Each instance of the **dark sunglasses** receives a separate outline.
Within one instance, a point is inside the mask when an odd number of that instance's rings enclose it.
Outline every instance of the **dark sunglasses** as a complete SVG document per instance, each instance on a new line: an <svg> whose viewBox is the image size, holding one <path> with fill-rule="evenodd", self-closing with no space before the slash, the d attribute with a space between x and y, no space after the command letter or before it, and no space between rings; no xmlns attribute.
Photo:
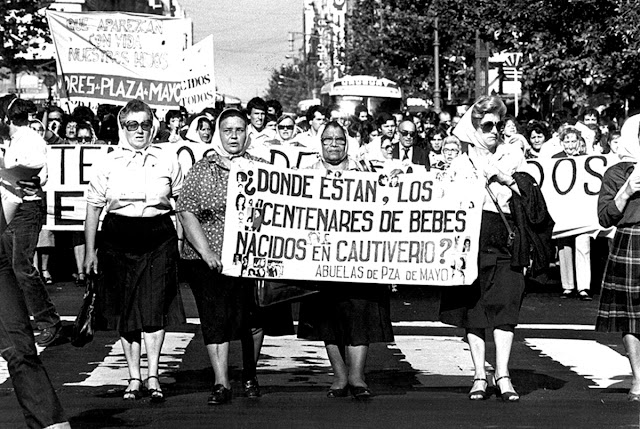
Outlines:
<svg viewBox="0 0 640 429"><path fill-rule="evenodd" d="M127 130L131 132L135 131L140 127L141 127L143 131L148 131L152 128L153 124L152 121L148 120L141 123L140 123L136 121L131 121L124 124L124 126Z"/></svg>
<svg viewBox="0 0 640 429"><path fill-rule="evenodd" d="M90 142L92 141L92 137L88 136L82 136L84 137L79 137L76 139L80 142Z"/></svg>
<svg viewBox="0 0 640 429"><path fill-rule="evenodd" d="M407 136L411 137L415 136L416 132L412 131L404 130L399 130L400 134L404 137L408 137Z"/></svg>
<svg viewBox="0 0 640 429"><path fill-rule="evenodd" d="M384 145L383 147L382 145L382 150L387 150L392 149L392 145Z"/></svg>
<svg viewBox="0 0 640 429"><path fill-rule="evenodd" d="M480 124L483 133L489 133L494 130L494 126L498 132L502 131L504 127L504 122L502 121L496 122L490 121L485 122Z"/></svg>
<svg viewBox="0 0 640 429"><path fill-rule="evenodd" d="M278 129L283 130L292 130L294 129L294 125L278 125Z"/></svg>

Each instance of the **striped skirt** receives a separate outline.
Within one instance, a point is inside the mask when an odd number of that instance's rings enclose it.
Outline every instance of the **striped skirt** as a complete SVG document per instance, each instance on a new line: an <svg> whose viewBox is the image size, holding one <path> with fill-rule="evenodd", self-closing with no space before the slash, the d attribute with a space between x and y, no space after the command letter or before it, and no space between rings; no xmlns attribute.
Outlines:
<svg viewBox="0 0 640 429"><path fill-rule="evenodd" d="M596 322L596 331L605 332L627 332L640 334L640 224L628 227L618 228L614 238L605 269L605 275L603 280L598 314Z"/></svg>

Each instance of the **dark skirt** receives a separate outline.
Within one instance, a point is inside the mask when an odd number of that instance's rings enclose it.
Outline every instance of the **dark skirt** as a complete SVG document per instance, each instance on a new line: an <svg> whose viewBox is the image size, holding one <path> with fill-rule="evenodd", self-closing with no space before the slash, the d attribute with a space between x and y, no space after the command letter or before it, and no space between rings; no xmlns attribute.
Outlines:
<svg viewBox="0 0 640 429"><path fill-rule="evenodd" d="M201 260L182 260L180 266L181 274L191 287L198 310L205 344L220 344L240 339L253 328L263 328L266 335L274 336L281 335L290 335L294 333L293 322L290 304L275 305L267 308L259 308L255 303L255 281L251 279L229 277L212 270Z"/></svg>
<svg viewBox="0 0 640 429"><path fill-rule="evenodd" d="M311 340L320 340L328 344L359 346L379 342L394 342L390 313L390 294L389 287L385 285L334 283L320 285L320 293L305 298L301 303L298 330L298 337Z"/></svg>
<svg viewBox="0 0 640 429"><path fill-rule="evenodd" d="M601 292L599 309L596 321L596 331L603 332L625 332L640 334L640 225L630 227L618 228L613 240L606 266Z"/></svg>
<svg viewBox="0 0 640 429"><path fill-rule="evenodd" d="M108 329L116 329L122 334L141 330L150 331L186 322L185 314L179 290L177 278L178 246L176 232L169 215L149 218L130 218L122 216L107 215L103 221L102 232L103 241L98 251L98 258L101 275L99 281L99 311L106 319Z"/></svg>
<svg viewBox="0 0 640 429"><path fill-rule="evenodd" d="M443 287L440 310L440 320L445 323L466 328L493 328L504 325L514 326L518 323L519 313L525 289L524 277L521 269L511 269L511 255L507 244L508 240L508 232L499 214L483 210L479 241L478 277L472 285L466 286Z"/></svg>

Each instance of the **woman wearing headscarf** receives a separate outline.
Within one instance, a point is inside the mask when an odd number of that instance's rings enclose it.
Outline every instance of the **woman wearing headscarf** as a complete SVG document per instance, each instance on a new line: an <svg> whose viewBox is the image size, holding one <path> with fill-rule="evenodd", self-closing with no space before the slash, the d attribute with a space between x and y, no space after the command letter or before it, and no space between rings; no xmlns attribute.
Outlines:
<svg viewBox="0 0 640 429"><path fill-rule="evenodd" d="M256 310L254 294L255 281L251 279L230 277L221 274L222 269L221 256L223 243L227 192L230 168L235 164L249 166L253 162L265 162L245 152L250 143L247 133L248 118L237 109L226 109L218 117L212 141L213 149L212 153L194 164L187 176L176 210L179 219L183 226L186 240L183 250L184 273L194 295L200 318L204 340L215 377L213 388L207 402L213 406L230 402L232 395L228 367L229 342L238 339L242 340L243 368L243 387L245 396L252 398L261 396L256 375L257 361L265 332L270 335L293 334L293 327L290 313L272 314L268 317Z"/></svg>
<svg viewBox="0 0 640 429"><path fill-rule="evenodd" d="M511 230L515 229L512 222L508 203L514 192L520 192L512 175L524 166L524 153L515 145L504 144L500 137L506 107L500 98L495 96L483 96L463 116L453 133L462 141L468 143L468 158L461 156L452 163L451 169L463 164L464 158L476 169L481 180L486 182L488 190L484 200L479 240L478 277L471 286L451 287L445 289L442 294L440 318L443 322L466 328L466 335L475 369L473 384L469 394L470 400L483 400L488 398L487 388L488 384L485 366L485 332L488 327L493 331L496 350L496 360L494 381L499 397L508 402L518 401L519 397L512 386L508 366L515 326L518 322L519 312L524 292L524 277L522 271L511 267L511 249L508 243L508 229L499 213L498 205L510 224Z"/></svg>
<svg viewBox="0 0 640 429"><path fill-rule="evenodd" d="M272 144L278 144L286 146L291 146L304 147L304 145L298 142L296 138L298 133L298 129L296 125L294 117L290 115L285 114L279 117L276 123L277 134L276 139L272 140Z"/></svg>
<svg viewBox="0 0 640 429"><path fill-rule="evenodd" d="M163 402L164 398L159 381L158 365L165 334L165 326L184 323L185 317L177 282L178 238L170 215L172 211L171 200L176 198L182 186L183 175L175 152L151 143L157 128L151 108L141 100L130 100L118 114L119 145L94 166L94 176L89 183L85 227L86 254L84 265L85 274L102 272L104 284L104 296L100 296L101 307L110 327L119 331L129 373L128 385L123 396L124 401L140 399L143 386L140 367L142 332L144 337L148 368L146 387L153 402ZM100 217L103 210L107 212L102 223L102 242L96 255L96 234Z"/></svg>
<svg viewBox="0 0 640 429"><path fill-rule="evenodd" d="M192 121L189 126L188 130L185 136L187 140L197 143L203 143L208 144L212 142L213 126L211 120L205 116L196 116Z"/></svg>
<svg viewBox="0 0 640 429"><path fill-rule="evenodd" d="M344 397L351 393L355 398L364 399L371 397L371 392L365 381L364 369L370 343L381 342L392 342L394 338L390 318L390 293L388 285L336 283L328 283L320 285L320 292L302 302L297 337L324 341L328 356L333 370L334 380L327 394L329 398ZM360 171L360 164L348 156L346 132L336 120L326 125L321 135L321 159L310 168L326 171L328 175L336 175L344 171Z"/></svg>
<svg viewBox="0 0 640 429"><path fill-rule="evenodd" d="M628 393L628 401L640 402L640 255L640 178L640 169L636 167L640 157L640 145L639 136L640 114L629 118L624 124L621 130L619 154L622 161L608 168L604 175L598 201L598 215L601 226L606 227L617 226L616 232L611 246L601 290L600 303L596 323L596 332L621 332L624 346L631 366L633 378L631 388Z"/></svg>

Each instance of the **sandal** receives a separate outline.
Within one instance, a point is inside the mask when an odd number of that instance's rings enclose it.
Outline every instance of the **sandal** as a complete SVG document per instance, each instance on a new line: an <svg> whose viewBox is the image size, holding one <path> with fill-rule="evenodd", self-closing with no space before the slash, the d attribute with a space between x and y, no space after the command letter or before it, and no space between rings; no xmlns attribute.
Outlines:
<svg viewBox="0 0 640 429"><path fill-rule="evenodd" d="M151 402L156 403L161 403L165 401L165 399L162 391L160 388L156 389L150 388L148 386L148 380L154 378L157 380L159 385L159 377L154 375L152 375L147 377L147 392L148 390L150 396Z"/></svg>
<svg viewBox="0 0 640 429"><path fill-rule="evenodd" d="M487 378L474 378L473 382L474 382L472 389L476 382L484 382L484 389L479 389L473 390L469 392L468 396L470 400L484 400L488 399L489 396L487 392L488 383L486 379Z"/></svg>
<svg viewBox="0 0 640 429"><path fill-rule="evenodd" d="M53 281L51 276L49 272L45 270L43 270L42 273L42 278L44 282L46 285L50 285L53 284Z"/></svg>
<svg viewBox="0 0 640 429"><path fill-rule="evenodd" d="M496 391L497 398L501 399L505 402L517 402L520 400L520 396L514 391L502 391L499 386L498 381L505 379L511 381L511 376L504 376L497 378L494 377L494 382L497 392Z"/></svg>
<svg viewBox="0 0 640 429"><path fill-rule="evenodd" d="M140 388L136 389L132 389L126 388L128 389L124 391L123 400L127 401L130 400L137 400L141 398L142 396L140 389ZM132 381L136 381L140 383L140 387L142 387L142 380L139 378L131 378L127 380L130 385Z"/></svg>

